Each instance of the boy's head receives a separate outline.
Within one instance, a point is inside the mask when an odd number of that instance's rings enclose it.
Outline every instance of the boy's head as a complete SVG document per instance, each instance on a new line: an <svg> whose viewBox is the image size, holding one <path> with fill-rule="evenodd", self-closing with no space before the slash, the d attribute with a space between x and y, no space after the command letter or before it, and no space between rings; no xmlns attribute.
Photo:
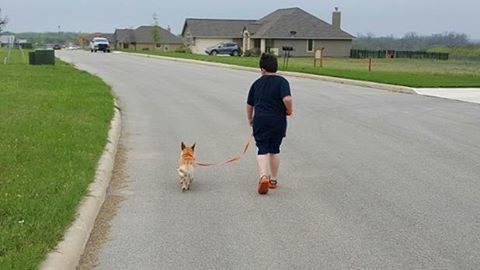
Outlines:
<svg viewBox="0 0 480 270"><path fill-rule="evenodd" d="M277 57L274 55L266 53L262 53L261 57L260 58L260 68L265 71L271 73L276 73L278 69L278 64Z"/></svg>

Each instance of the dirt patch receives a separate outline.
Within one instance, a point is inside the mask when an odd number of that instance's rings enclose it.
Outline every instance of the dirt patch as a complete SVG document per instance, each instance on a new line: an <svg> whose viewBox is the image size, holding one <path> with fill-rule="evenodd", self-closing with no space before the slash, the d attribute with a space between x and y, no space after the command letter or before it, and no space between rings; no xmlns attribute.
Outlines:
<svg viewBox="0 0 480 270"><path fill-rule="evenodd" d="M109 231L111 226L111 222L116 215L122 201L125 199L121 192L127 185L126 180L127 175L125 170L126 158L126 149L122 143L119 143L115 159L114 168L111 181L107 191L106 198L98 215L84 253L77 268L77 269L81 270L94 269L98 264L98 254L101 247L108 241Z"/></svg>

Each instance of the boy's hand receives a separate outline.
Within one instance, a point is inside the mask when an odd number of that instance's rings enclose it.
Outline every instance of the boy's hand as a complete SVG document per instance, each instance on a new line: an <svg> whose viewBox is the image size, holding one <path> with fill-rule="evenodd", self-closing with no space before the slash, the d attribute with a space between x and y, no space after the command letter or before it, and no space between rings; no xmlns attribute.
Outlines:
<svg viewBox="0 0 480 270"><path fill-rule="evenodd" d="M282 101L283 101L284 104L286 109L286 114L287 116L291 116L293 113L293 100L291 96L285 96Z"/></svg>
<svg viewBox="0 0 480 270"><path fill-rule="evenodd" d="M246 107L247 121L250 126L254 125L253 124L253 113L254 109L253 106L247 104Z"/></svg>

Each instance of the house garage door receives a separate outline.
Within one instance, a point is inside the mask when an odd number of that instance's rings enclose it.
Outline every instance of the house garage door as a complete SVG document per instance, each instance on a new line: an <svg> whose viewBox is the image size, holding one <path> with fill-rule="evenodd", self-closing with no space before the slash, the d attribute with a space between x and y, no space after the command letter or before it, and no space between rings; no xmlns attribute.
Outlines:
<svg viewBox="0 0 480 270"><path fill-rule="evenodd" d="M205 54L205 50L206 48L214 45L221 42L232 42L232 39L207 39L197 38L195 41L195 45L196 46L192 47L192 52L195 53L201 54Z"/></svg>

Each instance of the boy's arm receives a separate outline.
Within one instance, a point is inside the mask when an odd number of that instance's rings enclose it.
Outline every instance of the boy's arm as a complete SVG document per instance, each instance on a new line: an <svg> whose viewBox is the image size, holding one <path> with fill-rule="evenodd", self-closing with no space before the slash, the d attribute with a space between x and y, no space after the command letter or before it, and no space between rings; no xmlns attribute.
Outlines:
<svg viewBox="0 0 480 270"><path fill-rule="evenodd" d="M252 106L248 104L246 106L247 120L250 126L252 126L253 122L253 106Z"/></svg>
<svg viewBox="0 0 480 270"><path fill-rule="evenodd" d="M291 96L289 95L287 96L285 96L282 100L286 108L286 113L288 116L292 115L293 111L293 100Z"/></svg>

